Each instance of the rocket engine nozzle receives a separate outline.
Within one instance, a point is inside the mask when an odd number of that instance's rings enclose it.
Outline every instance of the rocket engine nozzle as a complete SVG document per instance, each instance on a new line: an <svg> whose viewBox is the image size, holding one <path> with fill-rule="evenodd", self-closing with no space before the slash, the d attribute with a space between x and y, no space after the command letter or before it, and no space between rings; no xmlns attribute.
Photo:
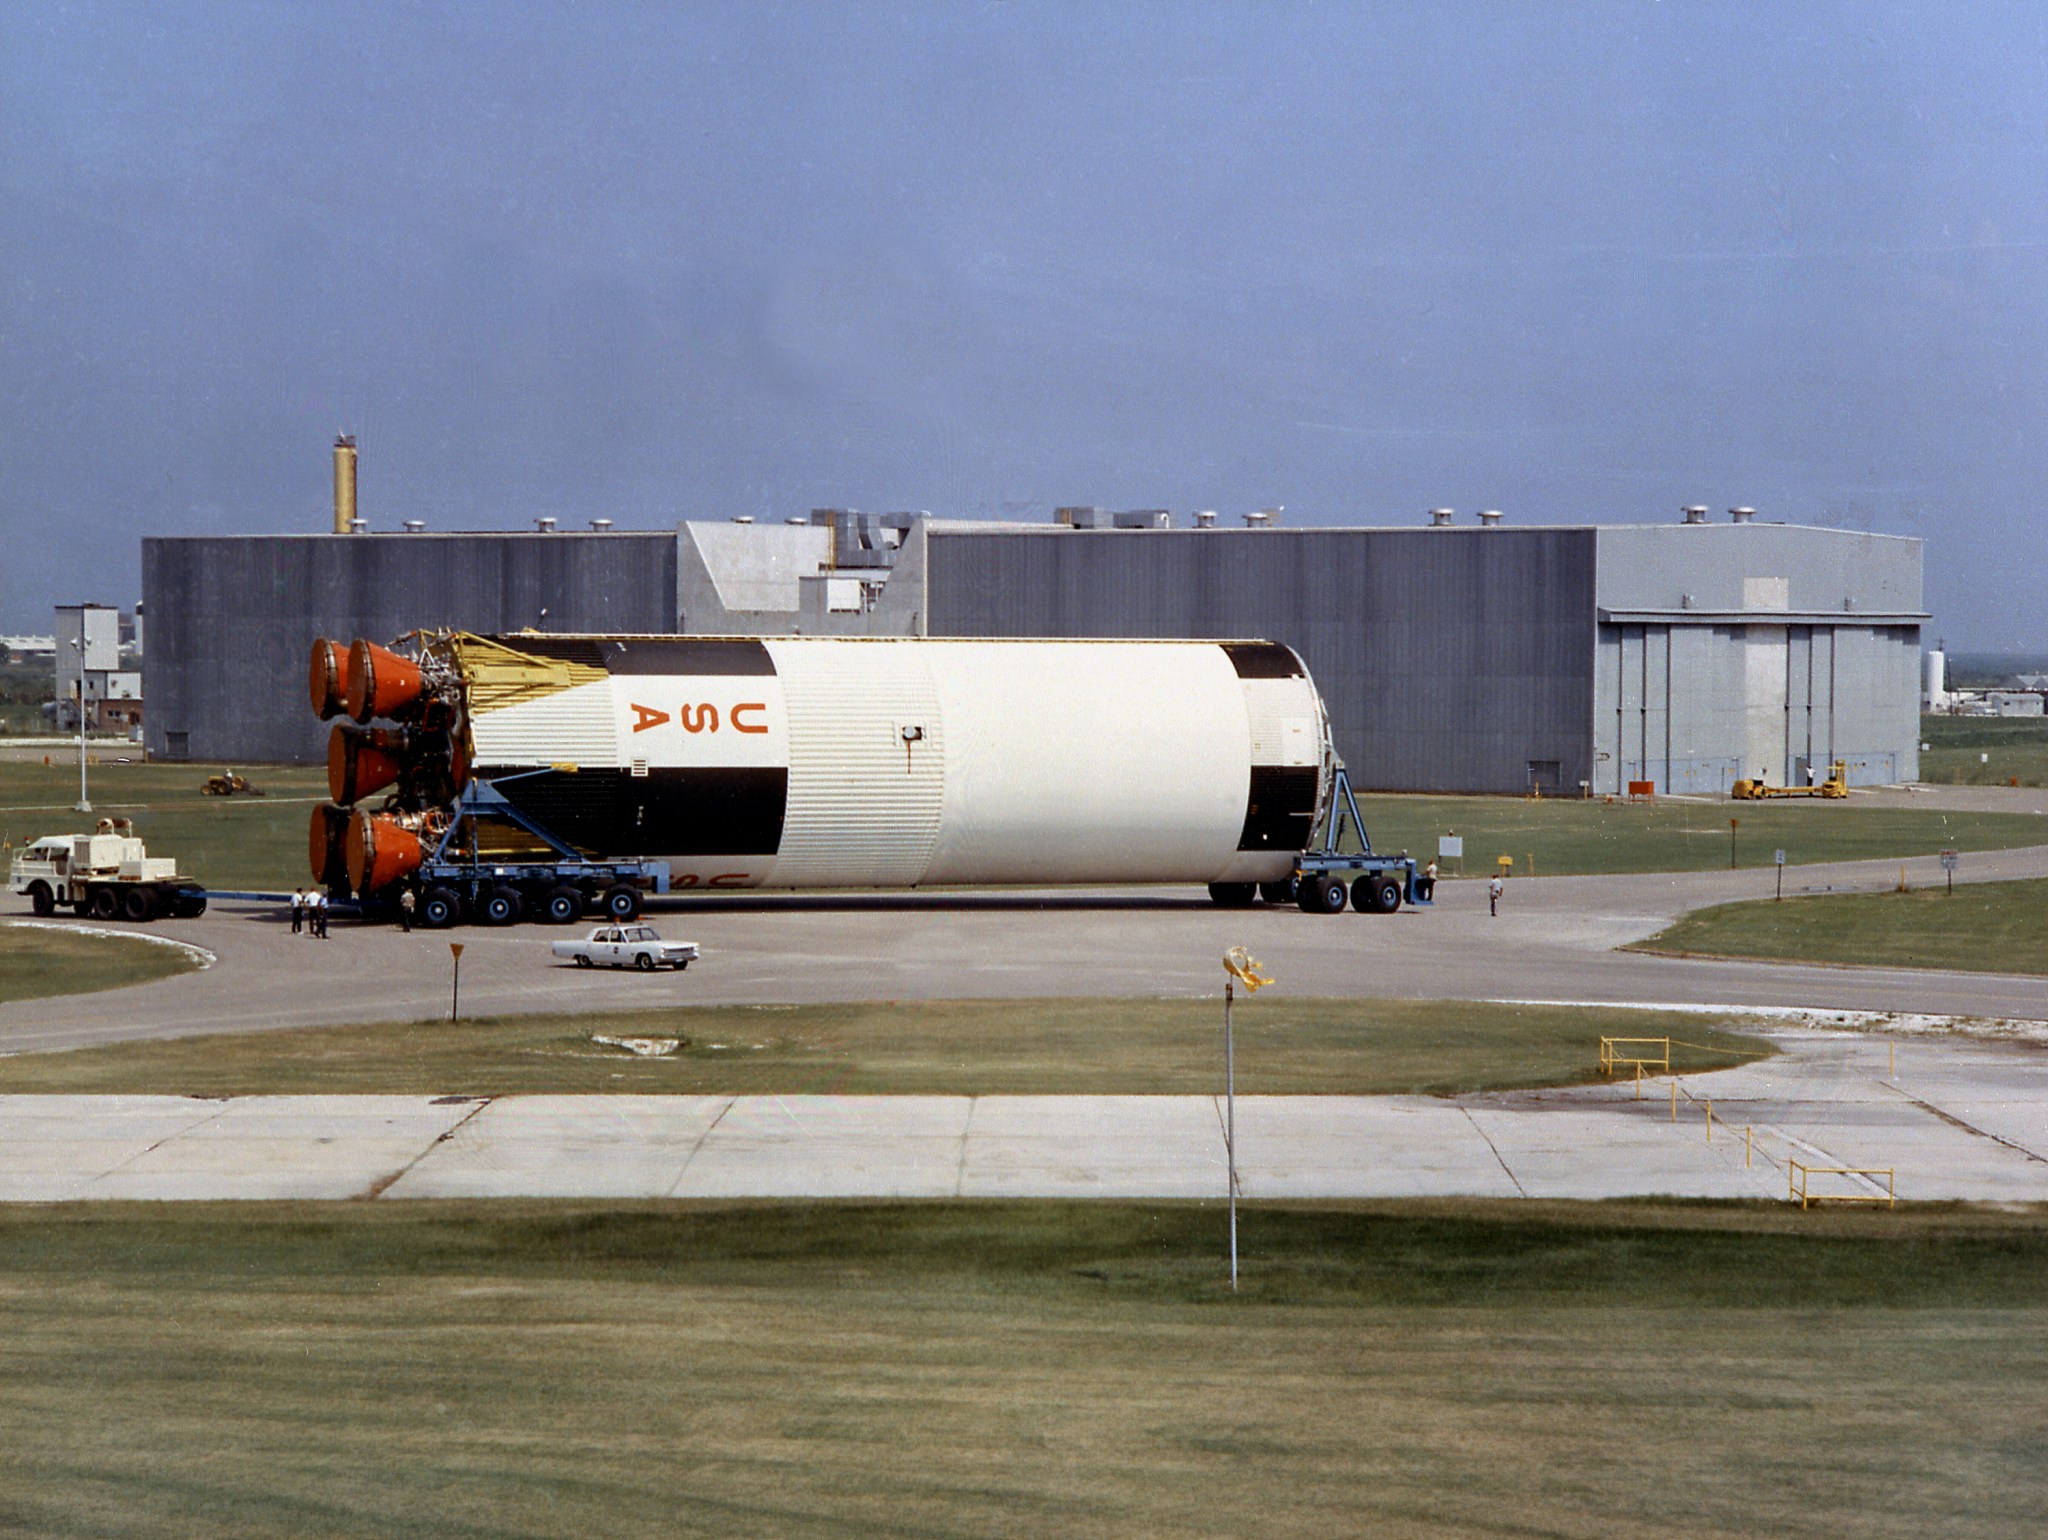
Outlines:
<svg viewBox="0 0 2048 1540"><path fill-rule="evenodd" d="M393 717L418 700L425 686L421 668L411 660L359 637L349 648L346 675L346 705L348 715L358 723L366 723L375 717Z"/></svg>
<svg viewBox="0 0 2048 1540"><path fill-rule="evenodd" d="M369 895L382 890L418 869L425 855L419 834L391 816L358 809L347 824L346 861L349 879L358 894Z"/></svg>
<svg viewBox="0 0 2048 1540"><path fill-rule="evenodd" d="M348 809L320 804L313 809L309 829L309 864L315 881L325 887L337 888L349 879L345 845L349 819Z"/></svg>
<svg viewBox="0 0 2048 1540"><path fill-rule="evenodd" d="M313 643L309 669L309 694L313 710L323 719L329 719L342 713L346 706L345 659L335 642L323 637Z"/></svg>
<svg viewBox="0 0 2048 1540"><path fill-rule="evenodd" d="M329 792L333 802L346 806L398 782L402 774L406 735L397 729L360 729L337 723L330 733L327 760Z"/></svg>

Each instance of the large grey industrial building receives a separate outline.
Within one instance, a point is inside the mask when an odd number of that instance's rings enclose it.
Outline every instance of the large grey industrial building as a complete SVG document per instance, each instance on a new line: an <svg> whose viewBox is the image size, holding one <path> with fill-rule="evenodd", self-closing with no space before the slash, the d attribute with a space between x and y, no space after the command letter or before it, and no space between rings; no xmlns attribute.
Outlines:
<svg viewBox="0 0 2048 1540"><path fill-rule="evenodd" d="M1743 775L1789 784L1844 758L1852 785L1915 779L1922 545L1910 539L1738 519L1646 525L1529 526L1437 523L1407 528L1171 527L1167 515L1115 516L1063 509L1061 524L1033 526L826 511L789 525L686 522L673 531L345 534L148 539L143 550L149 750L160 757L226 761L317 760L326 732L305 710L304 664L314 637L389 639L411 629L1014 636L1264 637L1292 644L1308 663L1331 709L1338 748L1361 787L1423 791L1617 793L1647 781L1660 793L1719 793Z"/></svg>

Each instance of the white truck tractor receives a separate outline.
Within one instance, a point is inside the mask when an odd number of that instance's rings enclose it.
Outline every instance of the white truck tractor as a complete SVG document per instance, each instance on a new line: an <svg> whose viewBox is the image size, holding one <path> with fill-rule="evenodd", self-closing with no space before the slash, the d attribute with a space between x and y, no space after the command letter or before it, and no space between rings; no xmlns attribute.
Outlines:
<svg viewBox="0 0 2048 1540"><path fill-rule="evenodd" d="M35 915L49 917L62 905L81 917L144 922L163 916L192 919L206 911L206 891L194 880L177 876L175 859L150 858L128 819L101 819L94 834L45 836L18 850L11 860L8 891L29 897Z"/></svg>

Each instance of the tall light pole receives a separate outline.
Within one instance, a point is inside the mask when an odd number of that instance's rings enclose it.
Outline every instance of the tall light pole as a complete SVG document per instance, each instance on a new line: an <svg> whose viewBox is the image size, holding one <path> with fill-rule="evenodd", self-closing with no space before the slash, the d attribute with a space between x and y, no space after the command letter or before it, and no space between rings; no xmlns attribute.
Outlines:
<svg viewBox="0 0 2048 1540"><path fill-rule="evenodd" d="M71 640L71 645L78 655L78 669L75 688L79 733L79 754L80 796L74 811L89 813L93 811L87 792L87 752L84 680L85 665L84 610L80 608L80 636Z"/></svg>

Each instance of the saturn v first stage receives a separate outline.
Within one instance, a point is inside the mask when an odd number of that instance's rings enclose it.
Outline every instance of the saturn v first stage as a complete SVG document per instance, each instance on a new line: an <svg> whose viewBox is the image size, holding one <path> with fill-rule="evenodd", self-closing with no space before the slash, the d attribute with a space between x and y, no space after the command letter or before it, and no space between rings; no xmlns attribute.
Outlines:
<svg viewBox="0 0 2048 1540"><path fill-rule="evenodd" d="M500 907L566 920L603 897L604 863L632 862L640 886L670 891L716 888L896 888L972 884L1207 883L1222 897L1288 881L1330 798L1334 765L1323 702L1296 653L1272 642L755 638L417 633L394 644L316 642L309 675L313 709L337 722L328 746L331 805L315 809L310 851L316 878L377 903L457 862L506 874Z"/></svg>

